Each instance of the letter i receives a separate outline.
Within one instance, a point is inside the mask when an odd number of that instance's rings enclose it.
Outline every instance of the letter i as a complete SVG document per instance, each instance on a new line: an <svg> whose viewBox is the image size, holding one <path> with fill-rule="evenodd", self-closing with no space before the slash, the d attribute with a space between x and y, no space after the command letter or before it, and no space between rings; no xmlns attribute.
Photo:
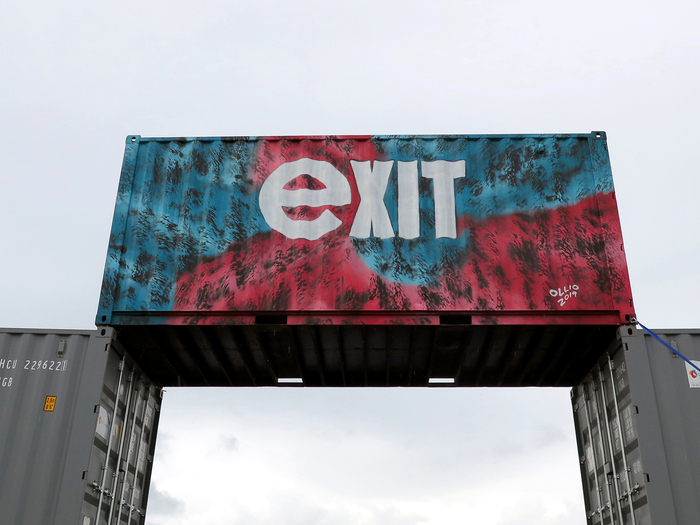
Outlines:
<svg viewBox="0 0 700 525"><path fill-rule="evenodd" d="M398 161L398 213L399 237L406 239L414 239L420 235L419 198L418 175L418 161Z"/></svg>

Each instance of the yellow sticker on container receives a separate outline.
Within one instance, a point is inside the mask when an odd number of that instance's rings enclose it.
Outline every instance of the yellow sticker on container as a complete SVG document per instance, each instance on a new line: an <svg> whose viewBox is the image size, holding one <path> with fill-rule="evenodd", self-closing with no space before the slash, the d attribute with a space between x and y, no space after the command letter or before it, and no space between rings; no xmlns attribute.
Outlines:
<svg viewBox="0 0 700 525"><path fill-rule="evenodd" d="M57 397L55 396L47 396L45 402L43 410L46 411L54 411Z"/></svg>

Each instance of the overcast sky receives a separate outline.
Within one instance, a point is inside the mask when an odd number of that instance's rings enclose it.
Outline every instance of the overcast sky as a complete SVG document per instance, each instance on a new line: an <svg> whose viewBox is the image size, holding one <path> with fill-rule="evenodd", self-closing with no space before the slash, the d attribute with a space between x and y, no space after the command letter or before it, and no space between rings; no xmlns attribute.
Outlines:
<svg viewBox="0 0 700 525"><path fill-rule="evenodd" d="M700 66L700 3L688 1L583 2L539 1L262 1L38 2L4 2L0 19L0 321L2 327L93 328L126 134L177 136L344 134L543 133L606 130L638 318L651 327L698 328L698 189L697 151ZM586 524L567 389L317 390L169 389L164 400L149 513L148 525L213 524L249 525L440 524L446 523L582 525Z"/></svg>

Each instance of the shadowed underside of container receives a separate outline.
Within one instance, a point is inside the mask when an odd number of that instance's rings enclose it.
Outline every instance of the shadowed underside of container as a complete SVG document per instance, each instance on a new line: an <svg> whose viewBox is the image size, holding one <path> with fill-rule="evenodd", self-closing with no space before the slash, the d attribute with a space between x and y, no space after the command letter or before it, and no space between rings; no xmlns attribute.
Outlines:
<svg viewBox="0 0 700 525"><path fill-rule="evenodd" d="M406 386L570 386L578 384L616 335L616 326L564 325L516 326L428 325L309 325L257 324L251 325L187 326L142 325L121 327L118 338L128 347L139 349L134 356L153 379L163 386Z"/></svg>

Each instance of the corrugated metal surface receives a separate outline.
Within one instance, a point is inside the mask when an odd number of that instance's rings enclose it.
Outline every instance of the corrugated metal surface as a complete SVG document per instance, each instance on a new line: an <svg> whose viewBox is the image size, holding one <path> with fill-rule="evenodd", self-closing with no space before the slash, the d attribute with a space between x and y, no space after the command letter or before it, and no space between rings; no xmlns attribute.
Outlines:
<svg viewBox="0 0 700 525"><path fill-rule="evenodd" d="M695 525L700 519L700 450L697 445L700 428L700 381L692 376L685 363L657 341L637 330L622 327L619 338L581 384L571 391L583 482L584 496L589 522L593 524L674 525ZM700 331L661 330L662 337L687 357L700 363ZM630 515L630 500L634 513Z"/></svg>
<svg viewBox="0 0 700 525"><path fill-rule="evenodd" d="M157 426L160 392L135 365L118 342L114 341L112 329L102 329L98 332L65 332L21 331L0 329L0 439L0 515L2 522L35 525L143 523ZM98 502L101 508L99 519L97 513Z"/></svg>
<svg viewBox="0 0 700 525"><path fill-rule="evenodd" d="M90 337L89 332L31 333L11 333L0 331L0 420L0 522L11 524L52 524L59 501L59 490L68 452L72 424L75 414L80 382ZM54 411L43 411L47 396L55 397Z"/></svg>
<svg viewBox="0 0 700 525"><path fill-rule="evenodd" d="M138 324L233 324L253 322L241 315L284 314L286 324L329 322L341 324L421 324L419 314L445 312L469 313L471 324L618 324L626 321L633 311L605 135L599 134L487 136L246 137L174 139L128 138L119 188L97 323L115 326ZM373 320L369 314L390 316Z"/></svg>
<svg viewBox="0 0 700 525"><path fill-rule="evenodd" d="M107 523L140 524L144 521L156 435L160 403L160 388L155 387L127 358L120 367L124 353L110 352L106 367L103 386L96 412L99 418L93 437L89 465L83 476L87 482L83 495L82 516L93 519L92 523ZM99 521L94 520L100 507Z"/></svg>
<svg viewBox="0 0 700 525"><path fill-rule="evenodd" d="M567 325L512 326L432 325L255 325L187 326L153 326L149 325L122 327L119 336L127 348L139 347L134 356L153 379L164 386L265 386L278 385L335 386L429 386L431 378L454 379L454 386L572 386L579 383L615 335L616 326ZM294 378L299 382L284 382Z"/></svg>

